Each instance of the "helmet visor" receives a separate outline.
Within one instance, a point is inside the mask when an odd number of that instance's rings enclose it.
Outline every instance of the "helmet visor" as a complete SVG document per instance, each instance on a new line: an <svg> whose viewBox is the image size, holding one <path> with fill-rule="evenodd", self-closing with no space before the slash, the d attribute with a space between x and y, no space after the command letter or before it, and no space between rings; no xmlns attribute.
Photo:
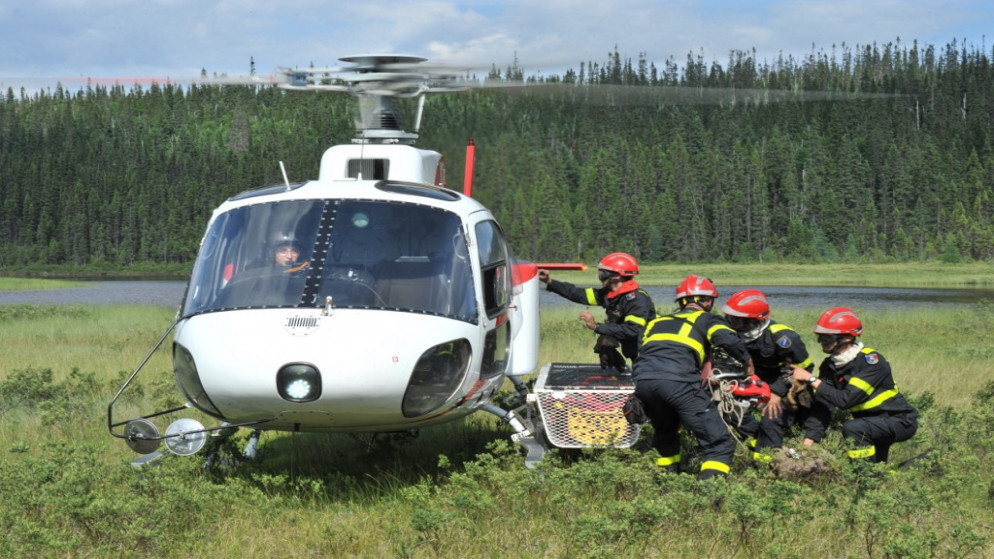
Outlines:
<svg viewBox="0 0 994 559"><path fill-rule="evenodd" d="M834 334L817 334L817 340L820 345L828 345L834 343L838 339L838 335Z"/></svg>
<svg viewBox="0 0 994 559"><path fill-rule="evenodd" d="M754 328L758 325L759 321L753 318L747 317L742 317L730 315L727 315L727 319L731 327L735 330L741 332L748 331Z"/></svg>

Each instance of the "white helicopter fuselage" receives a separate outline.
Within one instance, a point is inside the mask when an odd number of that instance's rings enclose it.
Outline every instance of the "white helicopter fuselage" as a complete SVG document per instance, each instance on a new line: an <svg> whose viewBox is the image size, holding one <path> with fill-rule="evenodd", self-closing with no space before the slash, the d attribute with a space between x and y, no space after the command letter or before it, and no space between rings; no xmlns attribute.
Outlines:
<svg viewBox="0 0 994 559"><path fill-rule="evenodd" d="M174 333L174 368L179 385L192 405L230 424L254 424L254 428L299 431L394 431L414 429L463 417L488 403L508 375L529 373L536 368L538 340L538 284L533 265L515 263L501 231L489 211L472 198L434 185L445 178L439 154L405 145L352 144L330 148L323 158L319 180L252 191L233 197L216 209L209 223ZM270 261L275 243L293 243L300 257L292 266L278 267Z"/></svg>
<svg viewBox="0 0 994 559"><path fill-rule="evenodd" d="M479 327L448 319L391 311L340 309L325 317L320 309L256 309L206 314L185 320L177 330L176 339L186 344L191 353L202 357L197 364L204 390L226 420L233 423L270 419L259 427L283 430L352 431L394 431L429 425L462 417L490 399L503 381L502 375L476 385L477 375L467 375L440 409L424 417L404 418L400 404L408 387L414 366L424 350L444 341L462 338L475 341L484 339ZM282 365L294 362L312 363L321 374L322 394L316 401L304 403L288 402L279 396L275 375ZM482 353L482 347L474 347L473 354Z"/></svg>

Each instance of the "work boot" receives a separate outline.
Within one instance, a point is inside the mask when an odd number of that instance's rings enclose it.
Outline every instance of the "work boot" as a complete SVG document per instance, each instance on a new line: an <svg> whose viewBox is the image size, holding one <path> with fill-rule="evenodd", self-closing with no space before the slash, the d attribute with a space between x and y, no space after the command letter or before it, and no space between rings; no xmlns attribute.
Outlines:
<svg viewBox="0 0 994 559"><path fill-rule="evenodd" d="M698 475L698 480L703 481L713 479L723 478L727 478L727 474L718 470L710 469L702 470Z"/></svg>

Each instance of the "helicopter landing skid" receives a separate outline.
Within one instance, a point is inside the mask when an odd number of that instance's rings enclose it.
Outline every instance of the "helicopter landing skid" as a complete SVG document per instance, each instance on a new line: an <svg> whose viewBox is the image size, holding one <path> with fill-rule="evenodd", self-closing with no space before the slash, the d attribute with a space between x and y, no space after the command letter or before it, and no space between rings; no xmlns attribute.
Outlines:
<svg viewBox="0 0 994 559"><path fill-rule="evenodd" d="M496 415L515 429L515 433L511 435L512 440L525 448L526 452L525 464L527 468L534 469L548 451L540 436L541 432L541 424L533 421L529 414L527 405L508 411L493 404L486 404L479 409ZM523 409L524 413L519 414Z"/></svg>

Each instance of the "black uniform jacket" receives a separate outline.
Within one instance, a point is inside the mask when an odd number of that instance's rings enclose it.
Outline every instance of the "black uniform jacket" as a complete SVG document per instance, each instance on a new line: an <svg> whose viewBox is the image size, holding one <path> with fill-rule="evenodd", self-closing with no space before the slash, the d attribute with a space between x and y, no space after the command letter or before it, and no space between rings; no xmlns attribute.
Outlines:
<svg viewBox="0 0 994 559"><path fill-rule="evenodd" d="M746 342L746 346L753 360L756 374L765 382L769 384L772 392L782 397L786 395L790 385L783 381L784 372L781 368L786 364L794 364L809 371L813 371L814 365L805 346L798 333L789 327L771 320L769 326L754 340Z"/></svg>
<svg viewBox="0 0 994 559"><path fill-rule="evenodd" d="M675 313L661 317L649 323L644 332L638 358L633 365L633 376L635 380L663 379L687 382L701 382L700 372L703 364L707 359L712 345L724 348L730 356L745 364L750 358L746 346L733 329L719 316L699 310L682 310Z"/></svg>
<svg viewBox="0 0 994 559"><path fill-rule="evenodd" d="M836 366L829 357L821 363L819 370L819 378L822 382L814 393L814 402L811 415L805 423L806 436L817 441L821 440L832 415L832 409L836 407L849 410L854 417L859 417L884 414L897 415L917 412L899 391L894 381L889 363L875 349L864 347L854 359L840 367Z"/></svg>
<svg viewBox="0 0 994 559"><path fill-rule="evenodd" d="M557 294L574 302L591 306L601 306L605 308L607 317L605 322L597 324L595 333L611 336L620 342L623 355L633 360L637 355L642 332L648 322L656 318L655 308L650 296L633 281L625 282L619 291L612 293L607 287L595 288L581 288L567 282L552 280L547 284L547 290Z"/></svg>

